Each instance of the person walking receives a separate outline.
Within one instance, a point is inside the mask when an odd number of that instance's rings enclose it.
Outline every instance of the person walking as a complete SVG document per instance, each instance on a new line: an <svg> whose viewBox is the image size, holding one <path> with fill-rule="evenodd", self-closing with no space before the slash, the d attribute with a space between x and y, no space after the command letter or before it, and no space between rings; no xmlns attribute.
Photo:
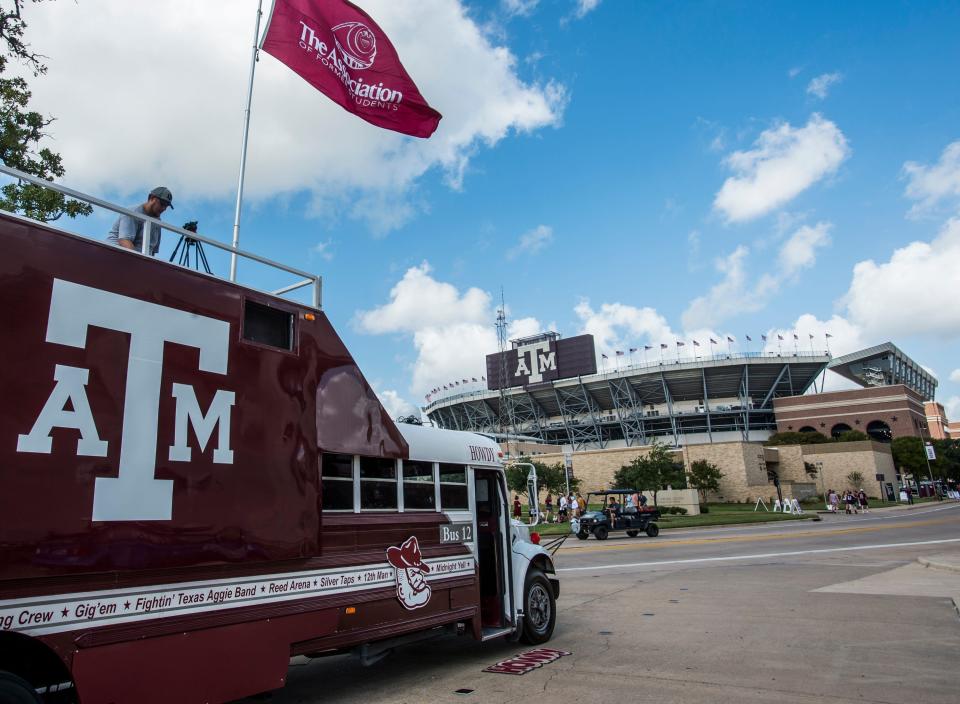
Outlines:
<svg viewBox="0 0 960 704"><path fill-rule="evenodd" d="M863 512L865 513L869 513L868 504L868 498L864 491L861 489L858 494L858 501Z"/></svg>
<svg viewBox="0 0 960 704"><path fill-rule="evenodd" d="M568 499L566 495L560 494L558 501L558 522L566 522L568 514L569 504Z"/></svg>
<svg viewBox="0 0 960 704"><path fill-rule="evenodd" d="M519 520L520 520L522 513L522 509L519 497L515 495L513 503L513 518Z"/></svg>
<svg viewBox="0 0 960 704"><path fill-rule="evenodd" d="M545 522L549 523L553 522L553 497L551 493L548 493L545 503Z"/></svg>

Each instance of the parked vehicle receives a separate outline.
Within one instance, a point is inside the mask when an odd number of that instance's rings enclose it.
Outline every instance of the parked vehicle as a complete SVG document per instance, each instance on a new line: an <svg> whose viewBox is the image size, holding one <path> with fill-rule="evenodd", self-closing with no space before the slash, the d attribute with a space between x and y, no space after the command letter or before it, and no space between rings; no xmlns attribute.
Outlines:
<svg viewBox="0 0 960 704"><path fill-rule="evenodd" d="M599 540L606 540L611 533L624 533L630 537L635 537L644 531L649 537L656 537L659 533L659 527L656 521L662 517L658 509L645 507L626 507L626 496L640 493L633 489L615 489L588 493L586 501L589 508L592 499L606 508L598 510L587 510L581 516L571 520L571 532L584 541L592 535ZM615 504L611 507L610 497L615 498Z"/></svg>
<svg viewBox="0 0 960 704"><path fill-rule="evenodd" d="M446 632L466 632L480 641L503 636L540 644L553 635L559 583L551 558L509 514L500 447L488 436L393 423L321 308L318 278L266 261L315 287L314 305L305 305L10 214L0 212L0 321L6 352L0 375L3 394L0 434L0 701L164 702L223 702L284 686L290 656L351 651L369 663L397 644Z"/></svg>

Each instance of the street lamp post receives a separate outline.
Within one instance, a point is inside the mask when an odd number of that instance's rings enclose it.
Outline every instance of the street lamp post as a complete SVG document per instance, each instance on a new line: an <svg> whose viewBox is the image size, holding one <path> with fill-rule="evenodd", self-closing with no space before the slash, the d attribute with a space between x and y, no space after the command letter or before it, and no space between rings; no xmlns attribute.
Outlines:
<svg viewBox="0 0 960 704"><path fill-rule="evenodd" d="M816 461L815 465L817 469L817 474L820 481L821 492L823 499L824 504L826 507L826 495L824 486L823 475L823 461Z"/></svg>

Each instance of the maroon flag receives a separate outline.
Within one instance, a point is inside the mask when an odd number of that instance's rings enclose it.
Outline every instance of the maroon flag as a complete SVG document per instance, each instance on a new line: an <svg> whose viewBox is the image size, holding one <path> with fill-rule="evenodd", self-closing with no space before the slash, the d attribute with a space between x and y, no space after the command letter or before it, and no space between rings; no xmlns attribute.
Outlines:
<svg viewBox="0 0 960 704"><path fill-rule="evenodd" d="M700 345L699 341L693 340L693 345L699 347Z"/></svg>
<svg viewBox="0 0 960 704"><path fill-rule="evenodd" d="M276 58L342 107L374 125L417 137L428 137L435 131L442 116L429 106L402 65L395 49L381 28L362 10L346 0L276 0L261 49Z"/></svg>
<svg viewBox="0 0 960 704"><path fill-rule="evenodd" d="M752 341L752 338L748 335L745 336L745 337L747 341Z"/></svg>
<svg viewBox="0 0 960 704"><path fill-rule="evenodd" d="M663 349L667 349L668 347L668 345L664 343L661 343L660 348Z"/></svg>

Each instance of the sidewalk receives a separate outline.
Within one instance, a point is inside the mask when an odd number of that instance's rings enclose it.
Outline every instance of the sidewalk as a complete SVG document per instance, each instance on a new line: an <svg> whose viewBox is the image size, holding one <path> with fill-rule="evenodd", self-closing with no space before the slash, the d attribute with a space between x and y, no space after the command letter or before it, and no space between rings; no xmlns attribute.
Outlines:
<svg viewBox="0 0 960 704"><path fill-rule="evenodd" d="M958 501L951 499L945 499L942 501L931 501L917 502L913 504L901 503L893 506L869 507L869 512L884 514L893 512L906 511L960 504ZM836 513L823 509L819 509L814 512L820 515L846 515L842 503Z"/></svg>

